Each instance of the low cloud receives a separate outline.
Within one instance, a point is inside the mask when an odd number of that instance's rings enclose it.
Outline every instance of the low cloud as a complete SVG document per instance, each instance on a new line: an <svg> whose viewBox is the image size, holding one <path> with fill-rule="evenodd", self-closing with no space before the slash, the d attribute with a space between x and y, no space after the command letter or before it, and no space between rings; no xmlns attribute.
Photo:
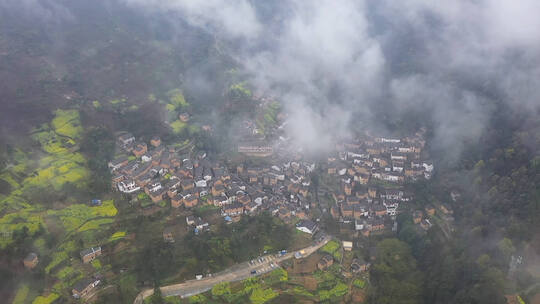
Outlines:
<svg viewBox="0 0 540 304"><path fill-rule="evenodd" d="M389 1L327 0L315 1L286 0L281 2L240 0L109 0L122 3L145 12L166 12L157 16L187 23L206 31L227 45L230 53L251 77L250 82L280 99L288 115L288 133L308 149L319 150L331 145L337 134L346 134L351 128L365 125L384 126L384 122L412 110L425 116L417 119L432 121L435 146L450 160L458 158L465 142L476 139L484 130L498 102L505 102L508 108L537 113L540 102L540 54L540 2L533 0L512 1L490 0L459 0L440 3L427 0ZM18 6L26 8L25 12L53 22L59 17L70 18L70 12L54 1L23 0ZM13 7L15 0L0 0L0 8Z"/></svg>
<svg viewBox="0 0 540 304"><path fill-rule="evenodd" d="M348 131L350 125L366 119L378 125L379 113L372 113L372 105L382 102L388 105L386 110L392 114L398 114L413 108L430 117L434 127L434 144L451 159L456 159L466 141L476 138L482 133L492 112L494 100L504 100L514 107L537 109L540 95L535 90L539 84L540 19L536 16L540 6L536 0L525 0L518 3L492 0L476 1L462 0L443 3L422 0L400 1L352 1L348 0L311 2L292 0L279 4L260 4L244 1L162 1L131 0L127 2L170 9L177 9L195 24L236 39L244 39L234 55L253 76L252 82L258 87L272 92L280 97L289 116L288 132L307 148L318 150L328 146L337 134Z"/></svg>

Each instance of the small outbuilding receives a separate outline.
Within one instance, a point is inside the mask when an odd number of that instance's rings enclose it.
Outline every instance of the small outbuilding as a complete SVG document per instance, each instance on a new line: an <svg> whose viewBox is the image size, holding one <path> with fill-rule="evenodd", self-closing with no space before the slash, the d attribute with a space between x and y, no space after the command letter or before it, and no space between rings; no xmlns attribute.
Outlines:
<svg viewBox="0 0 540 304"><path fill-rule="evenodd" d="M37 266L38 262L38 258L37 254L32 252L33 253L29 253L24 259L23 262L24 266L28 269L31 269Z"/></svg>

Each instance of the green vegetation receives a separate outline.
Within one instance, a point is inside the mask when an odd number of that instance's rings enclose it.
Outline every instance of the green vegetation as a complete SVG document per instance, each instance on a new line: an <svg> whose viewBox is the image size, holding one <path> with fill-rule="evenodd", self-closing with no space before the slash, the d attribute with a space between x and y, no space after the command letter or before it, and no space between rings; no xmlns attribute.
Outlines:
<svg viewBox="0 0 540 304"><path fill-rule="evenodd" d="M127 102L127 99L123 98L116 98L118 99L113 99L109 101L111 105L115 106L119 106Z"/></svg>
<svg viewBox="0 0 540 304"><path fill-rule="evenodd" d="M330 241L322 247L319 249L323 252L327 253L332 254L337 250L339 249L340 245L336 240L332 240Z"/></svg>
<svg viewBox="0 0 540 304"><path fill-rule="evenodd" d="M136 276L132 274L128 274L123 276L118 279L118 287L120 294L124 297L128 299L134 299L136 295L137 295L139 291L137 287Z"/></svg>
<svg viewBox="0 0 540 304"><path fill-rule="evenodd" d="M262 289L264 288L258 287L253 289L249 298L252 304L262 304L267 302L278 296L279 294L270 288Z"/></svg>
<svg viewBox="0 0 540 304"><path fill-rule="evenodd" d="M187 151L228 149L231 145L227 141L228 124L249 116L264 134L278 122L279 103L267 103L261 109L253 99L248 82L213 37L180 24L173 26L181 33L174 36L167 23L145 22L146 16L124 14L113 2L91 4L96 11L114 12L106 16L85 12L86 6L63 2L75 16L85 16L63 37L66 46L75 47L60 53L66 61L59 69L53 64L39 65L38 70L9 65L12 58L31 63L51 49L51 40L30 22L17 20L26 27L19 35L2 35L2 44L12 56L5 56L7 69L19 71L32 90L22 86L4 90L5 100L12 101L7 112L21 114L4 120L2 126L16 125L29 128L1 130L8 135L0 139L0 247L0 292L16 302L37 302L71 302L69 290L75 280L100 270L119 297L97 303L131 303L141 286L190 279L197 273L215 272L234 263L258 256L265 250L273 251L301 244L287 226L270 216L248 218L230 225L212 224L212 231L196 236L189 232L178 236L175 244L164 244L161 235L163 228L178 221L166 207L153 216L141 216L140 207L152 203L145 194L139 196L139 204L128 204L130 196L110 193L110 176L107 164L114 154L114 131L127 130L146 142L151 136L159 135L167 145L176 140ZM228 284L212 289L212 299L207 295L181 300L176 297L165 299L167 303L224 301L232 303L263 302L295 302L275 297L286 289L290 298L308 297L313 301L339 302L351 284L355 293L367 293L369 303L506 303L502 295L521 292L528 303L532 294L526 291L536 278L521 267L517 273L509 272L509 259L517 253L528 257L528 250L538 248L538 219L540 215L540 130L536 112L524 113L517 108L505 108L502 95L489 93L485 96L496 95L482 123L486 131L482 136L458 146L464 153L451 163L443 163L445 152L428 142L424 150L434 158L437 170L432 180L405 186L416 198L403 206L421 210L427 204L449 203L454 210L455 224L439 214L433 220L434 226L427 232L420 230L404 213L399 216L397 239L382 240L385 236L371 236L357 255L366 255L368 248L377 244L379 256L372 267L367 288L367 278L345 280L338 264L323 272L315 272L318 290L311 292L296 284L294 271L275 270L263 278L244 281L240 291ZM391 115L389 124L405 130L407 125L423 125L427 116L428 139L436 133L428 127L434 124L430 115L413 115L404 119ZM103 245L107 254L90 264L81 265L79 250L97 244ZM19 261L29 252L38 252L41 263L33 271L23 271ZM337 241L320 250L340 260L342 251ZM197 123L213 125L215 135L201 135ZM324 225L330 235L338 235L340 228L333 219ZM85 205L92 198L103 199L110 209ZM177 115L184 112L192 114L192 123L180 122ZM202 80L209 84L207 92L189 86ZM325 188L339 188L339 180L326 181L320 176ZM214 215L215 210L206 207L195 210L197 214ZM461 198L454 202L448 193L454 190L462 193ZM375 186L399 187L388 182L374 181ZM18 17L4 14L5 24ZM106 37L97 45L91 37ZM52 119L44 124L44 114L52 114ZM167 123L162 123L163 110L168 113ZM5 33L20 33L15 26ZM209 119L204 113L220 113ZM71 90L70 97L60 98Z"/></svg>
<svg viewBox="0 0 540 304"><path fill-rule="evenodd" d="M105 218L107 219L102 219L90 220L79 227L78 232L84 232L92 230L96 230L102 228L106 225L110 224L114 222L114 219L110 218Z"/></svg>
<svg viewBox="0 0 540 304"><path fill-rule="evenodd" d="M251 90L248 89L245 82L240 82L242 83L237 83L230 86L229 89L229 94L235 98L241 99L244 98L251 98L252 94Z"/></svg>
<svg viewBox="0 0 540 304"><path fill-rule="evenodd" d="M269 244L275 248L288 248L291 241L292 229L276 218L265 213L257 216L242 218L239 222L228 225L224 223L214 226L211 231L197 235L189 233L179 240L172 246L163 242L161 238L156 239L155 234L149 235L148 244L136 254L136 273L138 278L142 280L172 282L186 277L191 278L196 274L208 271L215 273L235 263L242 262L261 254L264 246ZM144 228L147 223L141 223L133 232L139 235L146 232L148 228ZM161 234L163 228L162 224L157 223L155 233ZM185 272L183 276L179 278L177 269L182 267ZM150 220L147 225L155 225Z"/></svg>
<svg viewBox="0 0 540 304"><path fill-rule="evenodd" d="M12 190L10 194L0 200L0 210L5 210L18 211L14 213L7 213L0 218L0 231L20 231L27 228L26 234L32 235L36 233L43 224L42 205L47 203L51 200L57 199L58 195L55 191L60 191L70 187L74 190L83 188L89 175L84 157L79 153L70 150L77 143L73 140L80 139L82 132L79 114L77 110L57 110L50 126L45 124L32 132L32 138L40 143L41 147L46 154L34 165L37 167L33 173L28 175L19 184L10 173L2 173L2 179L10 184ZM16 151L15 160L21 163L14 165L14 174L22 174L27 172L29 163L26 155L21 151ZM0 247L5 247L14 239L2 238L0 242Z"/></svg>
<svg viewBox="0 0 540 304"><path fill-rule="evenodd" d="M122 239L126 236L126 231L117 231L109 238L109 242L112 242L117 240Z"/></svg>
<svg viewBox="0 0 540 304"><path fill-rule="evenodd" d="M270 128L276 126L278 122L277 119L279 113L281 109L281 106L279 102L274 101L274 102L269 103L264 109L262 115L262 120L261 118L257 119L256 124L260 131L264 134L268 128Z"/></svg>
<svg viewBox="0 0 540 304"><path fill-rule="evenodd" d="M45 124L40 128L33 131L32 138L41 144L42 149L49 154L40 159L39 163L39 167L35 174L27 178L24 183L26 188L32 187L43 188L47 187L51 185L57 190L67 183L75 184L79 186L84 185L84 181L89 175L88 170L85 168L86 164L85 158L79 153L73 153L71 149L81 137L83 129L80 124L80 119L78 111L74 110L56 110L54 118L51 123L51 127Z"/></svg>
<svg viewBox="0 0 540 304"><path fill-rule="evenodd" d="M223 57L210 55L205 50L213 45L198 33L191 38L190 47L183 44L173 46L166 34L150 41L148 35L154 35L144 29L137 35L130 34L130 26L136 24L146 27L142 20L125 24L125 14L95 19L95 15L72 28L66 45L80 47L83 56L66 56L66 69L60 73L54 65L41 66L36 73L28 73L28 83L35 85L36 90L17 89L17 102L12 104L13 113L21 113L21 129L2 130L10 137L0 139L0 246L3 263L0 267L0 292L10 299L17 293L18 301L42 303L51 302L71 302L70 289L77 278L91 276L99 267L107 276L107 284L118 287L109 289L107 293L121 295L116 298L104 294L100 303L131 303L141 283L155 282L138 275L138 259L145 247L153 245L152 240L161 239L165 211L143 219L138 204L128 205L129 197L111 193L110 174L106 164L114 156L115 132L125 130L146 141L153 135L161 136L166 144L177 138L185 139L187 149L199 142L190 137L200 132L197 124L174 125L180 136L173 135L161 119L163 108L155 106L158 99L166 100L163 106L175 110L174 121L182 111L192 113L195 123L203 110L207 114L208 103L181 81L182 89L169 90L179 85L178 75L183 75L188 66L196 71L208 64L207 59L213 57L211 65L222 65L231 68L230 63L223 63ZM184 247L183 238L179 237L176 244L160 247L156 258L175 262L164 272L166 279L190 277L196 272L233 263L244 255L260 254L261 244L280 246L287 243L265 233L243 254L239 249L246 238L265 228L251 222L240 228L244 239L233 239L231 231L217 227L213 234L187 241L202 248ZM112 48L125 47L127 51L137 50L135 56L124 63L114 59L108 51L97 56L101 47L86 39L87 29L105 38ZM79 250L101 244L108 254L91 264L80 264ZM48 42L39 35L10 48L27 50L27 54L40 54ZM6 265L20 265L20 260L29 252L38 252L40 262L36 269L29 271L14 271ZM193 261L199 252L204 250L215 260ZM106 208L86 206L94 198L106 201ZM271 223L272 233L285 231L281 224ZM81 5L69 4L69 10L80 10ZM224 78L220 88L228 89L229 83ZM30 34L34 25L26 22ZM211 77L223 77L217 70ZM163 93L150 94L149 88ZM134 237L126 238L126 232L132 233ZM228 97L216 96L222 101ZM11 125L4 120L2 126ZM23 289L22 280L28 283ZM50 113L50 120L43 123Z"/></svg>
<svg viewBox="0 0 540 304"><path fill-rule="evenodd" d="M92 261L91 263L93 267L97 270L100 270L102 267L102 265L100 261L96 259L97 260Z"/></svg>
<svg viewBox="0 0 540 304"><path fill-rule="evenodd" d="M18 288L13 301L12 304L24 304L27 297L29 293L30 289L28 285L24 284Z"/></svg>
<svg viewBox="0 0 540 304"><path fill-rule="evenodd" d="M53 215L59 217L66 231L70 232L75 230L84 231L94 229L100 225L112 222L112 219L97 219L95 218L108 217L113 217L117 214L117 210L112 200L108 200L103 202L101 206L91 207L85 204L77 204L71 205L66 208L59 210L50 210L46 212L50 215Z"/></svg>
<svg viewBox="0 0 540 304"><path fill-rule="evenodd" d="M56 277L57 277L62 280L64 280L68 277L72 275L75 271L73 267L69 266L66 266L56 273Z"/></svg>
<svg viewBox="0 0 540 304"><path fill-rule="evenodd" d="M317 270L314 274L314 276L317 280L318 284L318 288L323 290L327 290L333 287L338 283L340 282L340 280L337 275L339 274L339 267L337 264L336 266L332 265L329 269L325 271L321 271Z"/></svg>
<svg viewBox="0 0 540 304"><path fill-rule="evenodd" d="M45 272L48 273L55 267L64 261L68 259L68 254L64 251L58 251L60 252L55 252L52 257L52 261L45 267Z"/></svg>
<svg viewBox="0 0 540 304"><path fill-rule="evenodd" d="M416 268L416 261L412 255L410 249L407 244L396 239L386 239L377 244L377 258L376 262L372 267L372 280L377 288L375 297L377 302L382 304L389 303L417 303L420 301L421 291L420 285L422 281L421 273Z"/></svg>
<svg viewBox="0 0 540 304"><path fill-rule="evenodd" d="M320 301L324 301L341 297L347 294L348 292L348 286L342 282L338 282L332 289L328 290L319 290L318 292L318 296Z"/></svg>
<svg viewBox="0 0 540 304"><path fill-rule="evenodd" d="M232 294L230 286L231 285L227 282L223 282L225 283L220 283L215 285L211 290L212 299L226 301L224 302L230 303L232 299Z"/></svg>
<svg viewBox="0 0 540 304"><path fill-rule="evenodd" d="M322 247L320 249L321 252L330 254L331 255L337 260L341 260L342 254L340 250L341 246L339 242L335 240L333 240L329 242Z"/></svg>
<svg viewBox="0 0 540 304"><path fill-rule="evenodd" d="M59 295L55 293L51 293L47 296L38 296L37 299L36 297L32 303L33 304L50 304L57 300L59 297Z"/></svg>
<svg viewBox="0 0 540 304"><path fill-rule="evenodd" d="M365 281L361 279L355 279L353 282L353 286L358 287L356 288L363 289L365 287L366 281Z"/></svg>
<svg viewBox="0 0 540 304"><path fill-rule="evenodd" d="M289 280L287 271L281 268L277 268L271 272L266 276L265 281L267 284L272 285L276 283L285 282Z"/></svg>
<svg viewBox="0 0 540 304"><path fill-rule="evenodd" d="M206 298L203 294L198 294L200 295L195 295L190 297L189 299L189 303L191 304L206 303L207 303L207 299Z"/></svg>
<svg viewBox="0 0 540 304"><path fill-rule="evenodd" d="M42 226L42 218L40 214L36 212L32 212L30 208L26 209L22 209L16 213L10 213L0 218L0 231L8 231L21 232L26 235L34 235ZM8 244L15 239L4 238L0 238L0 247L6 246Z"/></svg>
<svg viewBox="0 0 540 304"><path fill-rule="evenodd" d="M303 287L304 286L297 286L290 290L289 291L289 292L295 295L307 297L312 298L314 297L314 295Z"/></svg>
<svg viewBox="0 0 540 304"><path fill-rule="evenodd" d="M81 152L88 158L88 167L91 171L90 178L88 185L89 190L96 194L105 193L109 191L110 187L110 173L108 167L108 161L113 158L114 148L114 141L113 136L109 130L103 127L91 127L85 132L81 141Z"/></svg>
<svg viewBox="0 0 540 304"><path fill-rule="evenodd" d="M81 127L79 112L76 110L62 110L60 109L55 112L55 116L51 123L54 130L57 134L62 136L66 136L72 139L79 139L84 129Z"/></svg>
<svg viewBox="0 0 540 304"><path fill-rule="evenodd" d="M186 129L187 123L183 122L178 119L169 124L174 134L179 134Z"/></svg>
<svg viewBox="0 0 540 304"><path fill-rule="evenodd" d="M183 134L183 132L188 131L189 134L193 130L189 129L193 126L188 126L188 124L178 119L179 114L186 112L191 105L186 101L182 91L178 89L170 90L166 95L168 96L168 103L165 104L165 107L168 112L169 121L169 125L173 133L177 135Z"/></svg>
<svg viewBox="0 0 540 304"><path fill-rule="evenodd" d="M180 110L184 109L190 105L185 99L185 98L181 90L177 89L175 89L170 91L166 94L169 96L169 104L175 110Z"/></svg>

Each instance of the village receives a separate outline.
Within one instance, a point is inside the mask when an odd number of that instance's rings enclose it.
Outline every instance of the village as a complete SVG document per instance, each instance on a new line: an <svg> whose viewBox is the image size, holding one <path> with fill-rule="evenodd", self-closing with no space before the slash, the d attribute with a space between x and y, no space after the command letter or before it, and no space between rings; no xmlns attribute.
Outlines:
<svg viewBox="0 0 540 304"><path fill-rule="evenodd" d="M331 195L335 203L327 209L338 222L354 221L356 229L366 236L373 232L393 227L387 225L389 219L395 218L401 204L413 200L412 196L399 186L408 181L431 178L434 168L433 163L420 157L425 143L420 132L411 138L397 139L380 137L344 142L336 145L335 154L330 155L322 164L306 161L296 154L293 160L280 156L272 158L272 163L266 167L240 164L233 168L207 158L204 152L194 155L178 153L173 146L164 147L158 137L152 138L148 144L138 141L129 133L120 134L117 141L118 156L108 164L112 174L112 188L126 194L146 193L155 204L169 199L171 207L190 209L204 205L218 206L225 221L236 221L242 216L267 211L289 223L303 220L299 225L310 221L310 210L319 208L318 196L322 194ZM339 188L328 191L318 189L318 193L313 193L311 177L315 173L317 166L321 166L322 174L334 180ZM272 155L272 147L259 144L253 145L238 145L238 152L254 157ZM208 226L201 219L188 216L187 223L200 230ZM421 218L420 211L414 214L425 226L430 224Z"/></svg>
<svg viewBox="0 0 540 304"><path fill-rule="evenodd" d="M238 144L235 152L241 161L226 164L202 152L171 145L164 145L159 137L153 137L147 142L135 138L130 132L117 133L115 158L107 164L111 173L111 187L134 202L146 200L150 203L139 208L143 215L150 215L166 206L170 206L170 212L182 217L176 221L185 221L182 225L195 234L206 233L216 222L216 216L211 219L200 217L195 210L208 207L218 211L222 222L228 223L237 222L243 217L266 212L294 226L297 230L312 236L314 242L320 242L326 235L321 218L326 215L343 227L348 227L346 234L350 239L332 241L321 249L324 255L317 257L316 266L320 271L330 267L337 258L332 254L338 249L350 251L356 246L353 240L397 231L396 216L402 212L410 212L414 222L420 230L426 231L433 225L428 218L435 213L435 208L429 205L422 210L412 210L403 207L414 201L413 195L405 190L404 184L422 179L430 179L435 167L425 154L425 128L412 136L403 138L375 137L367 132L355 138L340 139L329 154L316 160L310 159L297 150L293 152L286 148L292 144L282 137L277 143L269 143L255 131L252 124L246 124L246 140ZM72 292L75 298L86 297L100 284L99 278L86 278L74 285ZM356 257L347 263L346 269L352 274L367 272L371 263L360 257ZM101 254L101 247L97 246L80 251L82 263L90 263ZM172 226L163 226L163 242L174 243L179 236L178 229ZM452 210L446 205L439 207L443 214L451 219ZM93 200L91 205L99 205L101 200ZM294 255L302 259L301 251Z"/></svg>

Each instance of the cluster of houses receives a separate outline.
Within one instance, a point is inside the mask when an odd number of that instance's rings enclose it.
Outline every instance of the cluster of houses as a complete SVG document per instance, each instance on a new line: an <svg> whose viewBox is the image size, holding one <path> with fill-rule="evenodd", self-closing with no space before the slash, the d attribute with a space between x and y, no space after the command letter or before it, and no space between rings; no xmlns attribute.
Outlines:
<svg viewBox="0 0 540 304"><path fill-rule="evenodd" d="M120 155L109 163L109 167L113 176L112 181L113 187L119 191L127 194L140 192L144 191L154 203L170 198L172 207L177 208L181 206L190 207L198 206L211 193L220 193L223 183L230 178L226 168L205 159L205 153L198 155L193 159L187 154L182 155L172 146L166 147L161 145L160 139L155 137L150 140L150 151L146 143L136 142L134 136L129 133L125 133L118 137L117 145ZM129 157L129 152L134 155Z"/></svg>
<svg viewBox="0 0 540 304"><path fill-rule="evenodd" d="M338 179L339 186L331 194L336 204L330 208L330 213L336 220L346 223L354 222L355 229L366 236L390 228L395 230L395 223L391 220L397 214L400 203L412 201L412 195L404 191L402 184L408 180L414 181L420 178L430 179L434 169L431 161L423 159L422 149L426 146L423 137L425 130L417 132L413 137L398 138L373 137L367 134L362 138L351 140L337 144L335 154L330 155L327 159L325 171L329 175Z"/></svg>
<svg viewBox="0 0 540 304"><path fill-rule="evenodd" d="M283 219L306 218L306 212L310 207L308 196L310 183L309 173L314 170L316 164L305 162L283 161L274 165L263 167L252 167L241 164L230 170L221 163L208 160L204 153L195 156L181 155L172 147L163 147L158 137L150 141L151 150L145 143L136 141L134 136L128 133L118 136L117 145L120 155L109 163L114 188L121 192L129 194L144 191L154 203L170 198L172 208L191 208L205 204L210 204L220 207L223 217L234 220L245 214L253 214L265 209ZM132 153L131 161L126 153Z"/></svg>
<svg viewBox="0 0 540 304"><path fill-rule="evenodd" d="M336 145L337 154L328 158L327 167L328 174L349 178L353 181L365 185L372 179L384 181L392 183L400 184L408 180L417 180L421 178L430 179L434 169L433 163L429 160L423 159L423 151L425 144L424 136L425 130L423 129L411 137L399 138L374 137L367 134L362 138L351 141L343 142Z"/></svg>
<svg viewBox="0 0 540 304"><path fill-rule="evenodd" d="M195 156L179 153L174 146L164 147L158 137L152 138L148 145L135 139L131 133L122 133L117 140L117 149L121 154L109 163L114 188L124 193L145 192L154 203L169 199L173 208L191 208L204 204L210 204L220 207L223 216L234 221L244 214L253 214L265 210L286 221L297 219L307 219L307 214L316 204L313 199L310 174L315 170L316 163L306 161L300 156L275 156L264 166L248 166L240 163L234 168L229 168L218 162L208 160L203 152ZM411 200L412 196L403 190L402 185L405 181L431 177L434 168L432 162L423 158L424 138L425 129L410 137L400 138L374 137L369 135L338 143L324 165L324 172L338 181L339 189L333 189L331 194L336 203L329 210L335 219L345 223L354 221L354 227L364 235L383 230L393 225L387 220L395 216L400 204ZM254 147L241 147L247 151Z"/></svg>

